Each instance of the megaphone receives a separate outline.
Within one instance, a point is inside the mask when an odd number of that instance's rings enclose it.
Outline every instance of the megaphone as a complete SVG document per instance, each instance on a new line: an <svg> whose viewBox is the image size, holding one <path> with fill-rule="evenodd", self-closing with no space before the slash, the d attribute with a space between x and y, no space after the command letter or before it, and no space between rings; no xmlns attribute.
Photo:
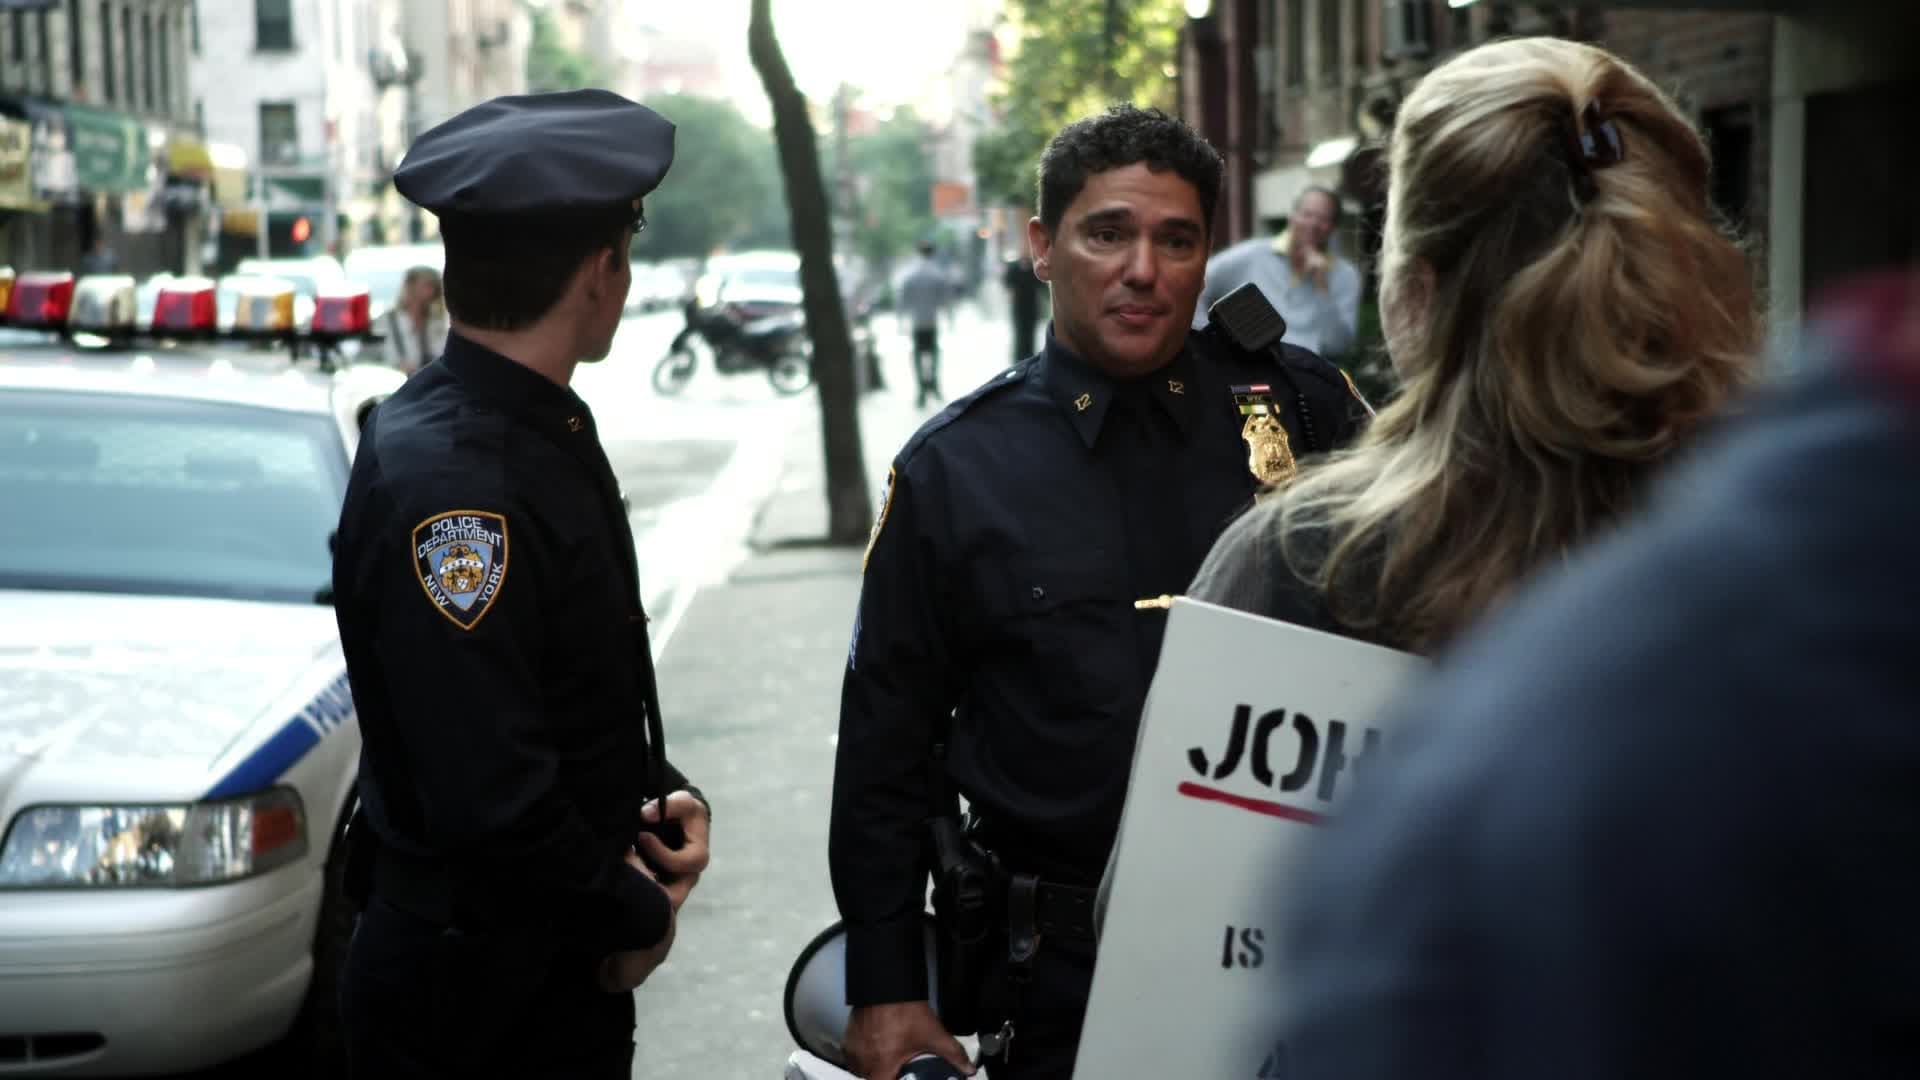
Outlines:
<svg viewBox="0 0 1920 1080"><path fill-rule="evenodd" d="M830 1077L843 1072L850 1063L845 1051L845 1039L851 1013L846 997L846 929L838 920L815 937L799 954L787 980L784 997L784 1014L790 1034L805 1054L791 1059L789 1076ZM931 1004L938 1015L937 925L930 914L921 914ZM942 1059L927 1054L908 1063L898 1075L929 1080L963 1075Z"/></svg>

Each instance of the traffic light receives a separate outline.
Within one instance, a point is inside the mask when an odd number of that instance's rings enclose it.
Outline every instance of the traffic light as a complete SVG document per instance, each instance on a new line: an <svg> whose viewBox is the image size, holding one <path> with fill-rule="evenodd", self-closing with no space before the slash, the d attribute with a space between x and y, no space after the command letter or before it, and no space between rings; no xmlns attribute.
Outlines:
<svg viewBox="0 0 1920 1080"><path fill-rule="evenodd" d="M303 216L294 220L291 229L291 238L295 244L305 244L311 236L312 232L310 220Z"/></svg>

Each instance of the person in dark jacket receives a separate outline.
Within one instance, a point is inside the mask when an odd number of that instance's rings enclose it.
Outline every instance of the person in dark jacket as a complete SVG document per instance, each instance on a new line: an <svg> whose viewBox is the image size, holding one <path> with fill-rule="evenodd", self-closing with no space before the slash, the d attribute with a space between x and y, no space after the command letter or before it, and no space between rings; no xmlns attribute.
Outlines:
<svg viewBox="0 0 1920 1080"><path fill-rule="evenodd" d="M1432 653L1536 570L1553 563L1636 507L1646 482L1755 372L1760 327L1748 265L1737 245L1717 227L1709 199L1707 146L1672 102L1636 70L1599 48L1555 39L1520 39L1479 46L1429 73L1400 107L1392 139L1381 301L1387 346L1404 386L1352 450L1317 467L1227 530L1188 591L1191 596L1409 651Z"/></svg>
<svg viewBox="0 0 1920 1080"><path fill-rule="evenodd" d="M665 118L607 91L579 92L494 99L421 135L394 176L399 192L437 215L446 246L445 297L453 325L444 353L375 410L363 433L338 527L334 579L338 621L362 735L361 817L350 831L355 860L370 868L370 895L351 942L341 996L351 1064L359 1076L630 1076L636 986L667 956L678 910L707 864L708 807L668 761L628 519L590 409L567 385L578 363L606 356L630 285L628 245L643 221L641 203L671 164L674 128Z"/></svg>
<svg viewBox="0 0 1920 1080"><path fill-rule="evenodd" d="M1395 765L1364 780L1287 888L1295 910L1281 937L1290 980L1282 1034L1294 1080L1520 1080L1902 1078L1920 1075L1920 588L1912 557L1920 510L1920 275L1893 275L1847 287L1820 321L1801 358L1811 373L1774 392L1673 473L1642 518L1527 590L1406 696Z"/></svg>
<svg viewBox="0 0 1920 1080"><path fill-rule="evenodd" d="M1167 618L1161 601L1188 581L1217 533L1291 457L1342 446L1365 418L1364 408L1333 365L1293 346L1247 353L1191 331L1224 166L1216 152L1182 123L1157 112L1120 105L1057 134L1042 160L1038 216L1028 226L1038 276L1052 285L1052 328L1042 352L949 406L914 435L896 457L870 546L843 687L829 848L833 887L847 931L848 1050L863 1076L890 1079L913 1054L932 1051L963 1067L967 1059L931 1009L921 929L927 893L926 820L954 810L938 793L956 790L970 802L974 839L1000 858L1002 931L982 947L995 959L976 996L995 1080L1070 1074L1092 973L1091 893L1114 837L1141 710Z"/></svg>

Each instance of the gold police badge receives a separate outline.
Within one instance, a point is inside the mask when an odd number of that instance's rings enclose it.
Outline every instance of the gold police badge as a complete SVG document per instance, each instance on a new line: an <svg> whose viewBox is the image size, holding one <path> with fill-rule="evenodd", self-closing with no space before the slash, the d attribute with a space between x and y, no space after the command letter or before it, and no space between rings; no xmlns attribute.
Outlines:
<svg viewBox="0 0 1920 1080"><path fill-rule="evenodd" d="M499 597L507 567L508 531L504 515L485 511L458 510L442 513L418 523L412 535L416 575L427 596L439 612L464 631L473 629Z"/></svg>
<svg viewBox="0 0 1920 1080"><path fill-rule="evenodd" d="M1274 402L1269 384L1231 386L1237 412L1245 418L1241 434L1249 449L1248 468L1252 475L1264 485L1278 487L1290 482L1298 472L1296 459L1291 449L1289 436L1280 420L1280 407Z"/></svg>

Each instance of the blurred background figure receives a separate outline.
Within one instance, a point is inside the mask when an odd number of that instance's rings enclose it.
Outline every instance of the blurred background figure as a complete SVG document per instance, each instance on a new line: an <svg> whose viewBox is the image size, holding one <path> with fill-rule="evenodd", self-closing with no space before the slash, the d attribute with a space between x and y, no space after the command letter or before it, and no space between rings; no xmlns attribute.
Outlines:
<svg viewBox="0 0 1920 1080"><path fill-rule="evenodd" d="M118 255L103 228L97 236L92 247L80 260L80 271L82 275L91 275L112 274L118 271L120 263Z"/></svg>
<svg viewBox="0 0 1920 1080"><path fill-rule="evenodd" d="M1305 189L1296 199L1285 229L1274 238L1254 237L1222 251L1209 262L1201 312L1241 285L1255 282L1288 323L1284 339L1331 360L1347 354L1356 340L1362 285L1360 274L1352 263L1330 251L1330 241L1342 215L1338 196L1328 188L1316 186Z"/></svg>
<svg viewBox="0 0 1920 1080"><path fill-rule="evenodd" d="M1008 259L1003 275L1003 280L1009 294L1011 328L1013 337L1012 362L1016 364L1036 353L1035 334L1040 321L1045 285L1036 276L1030 255L1024 254Z"/></svg>
<svg viewBox="0 0 1920 1080"><path fill-rule="evenodd" d="M443 299L440 274L430 267L420 266L407 271L392 307L380 321L385 362L411 375L438 357L444 348L448 332L448 322Z"/></svg>
<svg viewBox="0 0 1920 1080"><path fill-rule="evenodd" d="M1388 216L1382 256L1382 309L1390 357L1404 387L1349 451L1305 468L1297 482L1235 523L1216 545L1190 591L1195 597L1413 652L1434 652L1539 568L1553 563L1637 506L1648 479L1757 372L1760 328L1748 265L1709 207L1707 147L1673 102L1637 71L1599 48L1535 37L1482 46L1433 71L1407 97L1391 142Z"/></svg>
<svg viewBox="0 0 1920 1080"><path fill-rule="evenodd" d="M1666 482L1647 515L1527 593L1408 696L1396 765L1364 781L1289 887L1302 907L1282 936L1291 962L1285 1040L1294 1080L1514 1080L1612 1078L1890 1078L1920 1076L1920 724L1920 577L1912 573L1911 542L1920 524L1920 276L1893 276L1852 288L1798 358L1813 375L1772 395Z"/></svg>
<svg viewBox="0 0 1920 1080"><path fill-rule="evenodd" d="M917 246L918 256L905 272L898 290L899 315L910 329L913 345L912 358L917 381L916 407L940 401L938 328L942 314L947 312L955 290L950 276L933 258L935 248L931 241L921 241Z"/></svg>

